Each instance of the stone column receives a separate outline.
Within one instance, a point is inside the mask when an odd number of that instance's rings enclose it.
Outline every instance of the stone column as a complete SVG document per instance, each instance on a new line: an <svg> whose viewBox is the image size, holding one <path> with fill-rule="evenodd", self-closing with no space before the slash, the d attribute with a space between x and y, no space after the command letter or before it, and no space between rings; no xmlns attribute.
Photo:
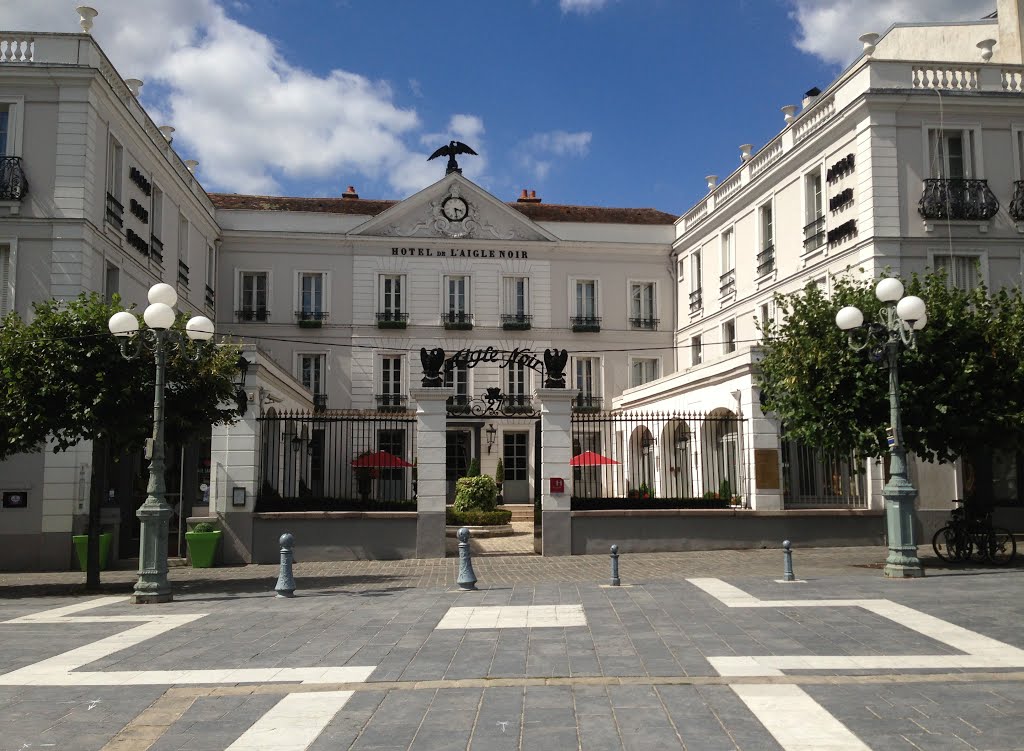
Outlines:
<svg viewBox="0 0 1024 751"><path fill-rule="evenodd" d="M571 511L572 471L569 463L572 457L571 414L571 403L576 394L576 390L555 388L538 388L534 394L540 405L542 438L541 461L541 488L543 533L542 540L542 554L546 556L571 555ZM565 482L565 493L551 494L551 478L562 478Z"/></svg>
<svg viewBox="0 0 1024 751"><path fill-rule="evenodd" d="M446 553L445 526L447 438L447 398L454 396L454 388L439 388L421 387L410 389L410 398L416 402L417 426L416 452L417 466L417 525L416 558L444 558Z"/></svg>

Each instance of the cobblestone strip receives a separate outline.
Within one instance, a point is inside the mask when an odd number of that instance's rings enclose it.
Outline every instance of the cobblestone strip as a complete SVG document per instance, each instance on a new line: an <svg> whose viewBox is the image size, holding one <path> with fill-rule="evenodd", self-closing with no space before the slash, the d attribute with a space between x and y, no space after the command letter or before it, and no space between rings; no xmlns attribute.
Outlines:
<svg viewBox="0 0 1024 751"><path fill-rule="evenodd" d="M107 744L102 747L101 751L146 751L160 739L166 732L193 704L199 696L185 693L176 693L168 692L140 714L112 738Z"/></svg>

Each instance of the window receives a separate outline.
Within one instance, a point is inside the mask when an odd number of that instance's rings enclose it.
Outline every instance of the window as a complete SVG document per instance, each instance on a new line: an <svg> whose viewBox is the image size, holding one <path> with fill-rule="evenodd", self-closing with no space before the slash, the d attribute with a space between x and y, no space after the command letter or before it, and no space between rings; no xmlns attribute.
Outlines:
<svg viewBox="0 0 1024 751"><path fill-rule="evenodd" d="M700 334L691 338L690 351L691 349L691 365L695 366L701 364L703 361L703 357L702 338Z"/></svg>
<svg viewBox="0 0 1024 751"><path fill-rule="evenodd" d="M946 282L947 288L971 291L977 287L982 281L981 268L982 258L981 254L962 254L958 255L942 254L937 254L932 258L933 266L936 271L945 270L947 277Z"/></svg>
<svg viewBox="0 0 1024 751"><path fill-rule="evenodd" d="M22 151L22 114L24 110L24 98L20 96L7 95L0 98L0 157L6 156L15 157L20 156Z"/></svg>
<svg viewBox="0 0 1024 751"><path fill-rule="evenodd" d="M164 235L163 226L163 208L164 196L161 190L154 186L152 192L151 221L151 254L153 258L162 264L164 247L160 238Z"/></svg>
<svg viewBox="0 0 1024 751"><path fill-rule="evenodd" d="M728 354L736 351L736 325L735 320L730 320L722 323L722 339L723 353Z"/></svg>
<svg viewBox="0 0 1024 751"><path fill-rule="evenodd" d="M529 278L521 276L503 278L503 304L501 318L504 329L529 329L531 324L529 289Z"/></svg>
<svg viewBox="0 0 1024 751"><path fill-rule="evenodd" d="M0 104L0 156L8 155L8 150L14 140L9 138L10 126L10 104Z"/></svg>
<svg viewBox="0 0 1024 751"><path fill-rule="evenodd" d="M630 386L635 387L640 386L648 382L655 380L659 377L659 362L657 358L633 358L631 368Z"/></svg>
<svg viewBox="0 0 1024 751"><path fill-rule="evenodd" d="M767 302L760 305L757 317L757 324L758 328L762 333L762 342L765 338L764 333L766 325L774 321L773 308L772 303Z"/></svg>
<svg viewBox="0 0 1024 751"><path fill-rule="evenodd" d="M657 328L658 320L656 313L655 286L654 282L640 282L630 284L631 309L630 316L630 322L633 328L646 329L652 330Z"/></svg>
<svg viewBox="0 0 1024 751"><path fill-rule="evenodd" d="M455 389L455 396L448 399L448 411L459 413L469 414L469 368L463 363L454 364L449 360L445 365L444 374L444 387Z"/></svg>
<svg viewBox="0 0 1024 751"><path fill-rule="evenodd" d="M677 262L677 277L679 282L683 282L685 277L685 259L680 258Z"/></svg>
<svg viewBox="0 0 1024 751"><path fill-rule="evenodd" d="M804 177L805 220L804 235L804 251L814 250L822 246L825 241L825 224L821 169L819 168Z"/></svg>
<svg viewBox="0 0 1024 751"><path fill-rule="evenodd" d="M759 221L761 236L761 246L762 250L774 249L774 239L773 216L772 204L769 202L760 206L759 213Z"/></svg>
<svg viewBox="0 0 1024 751"><path fill-rule="evenodd" d="M123 227L122 179L123 171L123 149L112 135L108 142L107 164L106 201L105 219L119 229Z"/></svg>
<svg viewBox="0 0 1024 751"><path fill-rule="evenodd" d="M579 393L576 399L576 409L591 409L598 410L601 406L601 381L600 359L595 357L579 357L575 359L572 375L573 379L572 385Z"/></svg>
<svg viewBox="0 0 1024 751"><path fill-rule="evenodd" d="M577 280L575 284L575 307L576 317L587 319L597 319L597 280Z"/></svg>
<svg viewBox="0 0 1024 751"><path fill-rule="evenodd" d="M690 258L691 273L690 284L689 306L691 315L699 312L703 308L702 289L702 250L695 250Z"/></svg>
<svg viewBox="0 0 1024 751"><path fill-rule="evenodd" d="M119 293L119 268L115 265L108 263L106 266L104 282L104 298L107 303L111 302L114 295Z"/></svg>
<svg viewBox="0 0 1024 751"><path fill-rule="evenodd" d="M443 320L446 325L471 327L472 319L470 308L470 277L462 275L445 276L445 294Z"/></svg>
<svg viewBox="0 0 1024 751"><path fill-rule="evenodd" d="M721 236L721 273L725 274L735 269L735 260L734 231L728 228Z"/></svg>
<svg viewBox="0 0 1024 751"><path fill-rule="evenodd" d="M244 321L265 321L269 318L267 306L268 296L268 272L240 272L240 287L238 317Z"/></svg>
<svg viewBox="0 0 1024 751"><path fill-rule="evenodd" d="M0 317L13 311L14 307L15 276L14 271L14 253L11 245L0 244Z"/></svg>
<svg viewBox="0 0 1024 751"><path fill-rule="evenodd" d="M974 177L974 133L969 129L949 129L929 128L928 133L928 160L931 178L946 179L968 179Z"/></svg>
<svg viewBox="0 0 1024 751"><path fill-rule="evenodd" d="M506 400L506 409L511 408L513 412L518 408L528 412L531 407L531 403L528 368L522 362L518 362L506 368L507 377Z"/></svg>
<svg viewBox="0 0 1024 751"><path fill-rule="evenodd" d="M399 275L384 274L379 277L378 291L379 307L377 314L378 326L394 328L399 327L404 328L407 315L404 311L405 306L404 295L404 275Z"/></svg>
<svg viewBox="0 0 1024 751"><path fill-rule="evenodd" d="M381 357L381 372L380 391L377 397L378 408L384 410L404 409L405 403L405 397L402 390L402 357L395 355Z"/></svg>
<svg viewBox="0 0 1024 751"><path fill-rule="evenodd" d="M325 390L324 385L324 376L326 368L326 354L300 354L298 357L299 361L300 379L303 386L315 395L323 394Z"/></svg>
<svg viewBox="0 0 1024 751"><path fill-rule="evenodd" d="M188 220L183 215L179 214L178 245L178 282L188 287L189 279L189 248L190 244L189 239L189 235L190 229Z"/></svg>
<svg viewBox="0 0 1024 751"><path fill-rule="evenodd" d="M298 308L297 315L301 321L322 321L327 315L325 311L325 274L321 272L299 272L297 296Z"/></svg>

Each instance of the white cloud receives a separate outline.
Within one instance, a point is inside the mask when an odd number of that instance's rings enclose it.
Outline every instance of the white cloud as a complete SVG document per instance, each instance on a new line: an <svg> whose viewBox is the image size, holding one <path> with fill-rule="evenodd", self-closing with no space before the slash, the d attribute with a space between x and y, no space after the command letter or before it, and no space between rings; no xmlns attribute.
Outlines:
<svg viewBox="0 0 1024 751"><path fill-rule="evenodd" d="M565 13L575 12L582 13L590 13L601 9L607 4L608 0L559 0L560 9Z"/></svg>
<svg viewBox="0 0 1024 751"><path fill-rule="evenodd" d="M92 32L122 76L145 79L152 88L143 88L142 101L157 122L175 125L175 146L184 157L199 159L199 175L209 189L253 193L277 193L282 177L331 180L343 185L357 181L353 173L385 181L397 191L417 190L440 178L435 164L426 165L426 155L407 145L416 139L420 124L417 111L399 106L389 85L338 68L320 76L292 65L269 37L228 17L218 0L93 0L100 13ZM34 0L4 8L4 27L17 30L78 31L78 18L63 0ZM471 115L455 115L448 128L461 141L483 134L483 121Z"/></svg>
<svg viewBox="0 0 1024 751"><path fill-rule="evenodd" d="M587 131L572 133L560 130L533 134L520 147L522 154L520 160L524 167L533 174L536 179L541 180L547 177L553 166L553 157L585 157L588 153L593 134Z"/></svg>
<svg viewBox="0 0 1024 751"><path fill-rule="evenodd" d="M871 31L882 33L893 23L906 22L950 21L975 20L993 12L996 0L791 0L793 7L792 16L799 24L799 37L796 41L796 47L828 62L843 64L851 62L860 52L862 45L856 40L861 34Z"/></svg>

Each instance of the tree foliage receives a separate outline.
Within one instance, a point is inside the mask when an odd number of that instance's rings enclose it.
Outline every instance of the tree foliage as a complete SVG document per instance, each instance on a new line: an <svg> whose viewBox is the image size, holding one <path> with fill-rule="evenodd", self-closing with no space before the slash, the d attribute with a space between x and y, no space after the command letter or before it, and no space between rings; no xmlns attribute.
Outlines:
<svg viewBox="0 0 1024 751"><path fill-rule="evenodd" d="M1024 446L1024 300L1019 289L1002 289L992 294L982 285L970 292L948 287L944 272L916 275L906 285L906 294L918 295L927 302L927 326L917 333L917 349L901 348L898 358L901 408L905 446L928 461L947 462L982 447L1016 449ZM887 450L886 429L890 423L887 362L871 362L866 351L854 352L835 322L835 313L845 305L856 305L864 314L866 322L876 321L883 306L874 296L875 280L859 280L836 276L831 300L814 283L794 294L776 296L777 309L783 314L781 322L762 323L766 344L759 375L763 409L779 417L789 438L841 455L878 456Z"/></svg>
<svg viewBox="0 0 1024 751"><path fill-rule="evenodd" d="M144 348L136 360L124 360L118 340L109 333L107 322L112 314L123 309L116 297L110 304L94 293L68 302L45 301L34 304L34 316L28 324L12 313L0 322L0 459L17 453L39 451L49 438L58 452L84 439L107 439L115 452L141 446L152 431L155 372L153 353ZM196 361L187 355L195 352L195 344L188 344L185 351L175 345L168 350L166 387L166 439L180 443L216 424L230 421L235 415L233 378L238 357L237 349L229 346L207 347ZM183 330L188 316L180 315L173 328Z"/></svg>

